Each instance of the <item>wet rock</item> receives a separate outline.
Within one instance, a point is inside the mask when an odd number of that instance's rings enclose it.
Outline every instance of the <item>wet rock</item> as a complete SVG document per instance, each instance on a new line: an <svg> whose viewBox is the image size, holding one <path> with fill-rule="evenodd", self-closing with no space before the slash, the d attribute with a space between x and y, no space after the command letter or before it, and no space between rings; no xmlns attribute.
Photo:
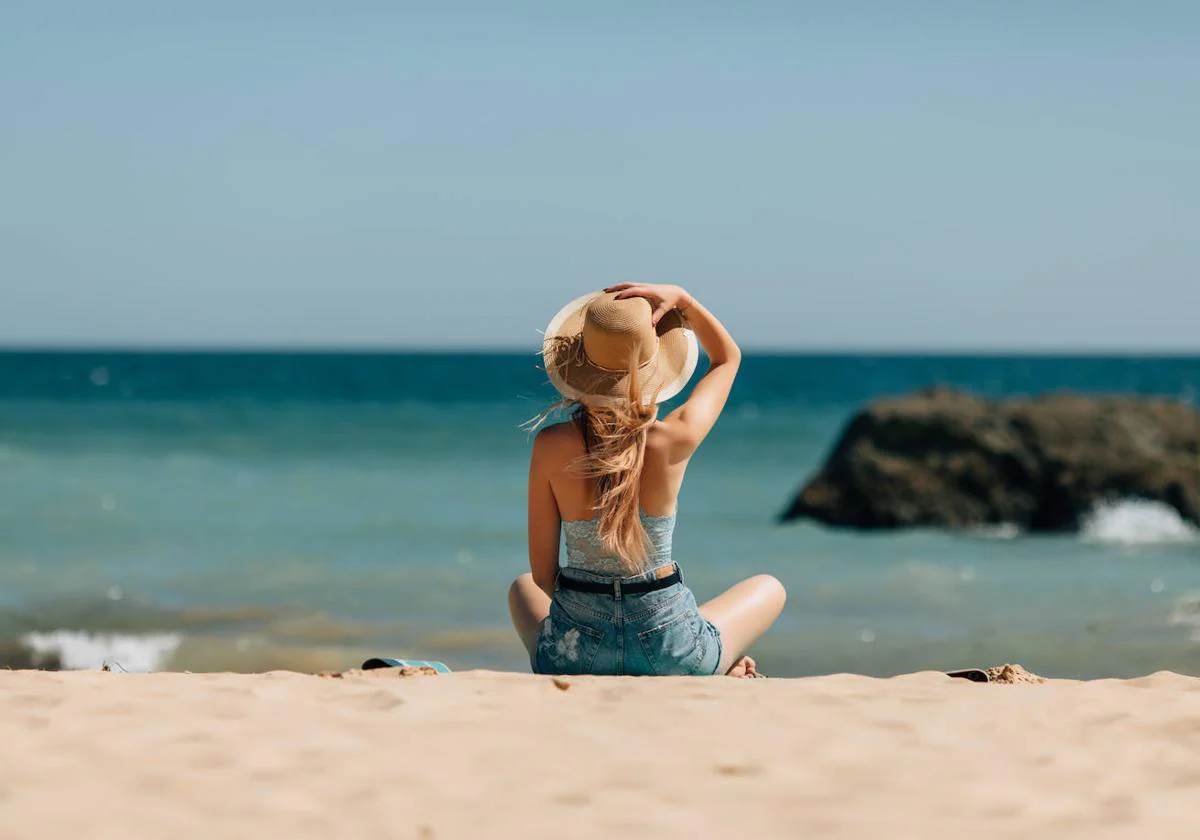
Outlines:
<svg viewBox="0 0 1200 840"><path fill-rule="evenodd" d="M1032 532L1077 530L1083 517L1099 502L1132 498L1165 502L1192 523L1200 523L1200 413L1193 406L1167 400L1119 396L1093 397L1059 393L1033 399L994 401L944 388L871 404L850 421L825 464L793 500L782 519L811 518L827 524L864 529L921 526L957 528L1012 523Z"/></svg>

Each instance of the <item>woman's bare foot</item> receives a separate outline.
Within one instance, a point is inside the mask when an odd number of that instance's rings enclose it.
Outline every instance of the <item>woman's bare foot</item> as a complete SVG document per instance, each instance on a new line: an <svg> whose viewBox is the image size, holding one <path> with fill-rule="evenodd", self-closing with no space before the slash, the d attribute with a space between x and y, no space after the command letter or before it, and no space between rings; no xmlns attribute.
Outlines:
<svg viewBox="0 0 1200 840"><path fill-rule="evenodd" d="M726 676L738 678L756 678L760 676L757 671L755 660L747 656L743 656L726 672Z"/></svg>

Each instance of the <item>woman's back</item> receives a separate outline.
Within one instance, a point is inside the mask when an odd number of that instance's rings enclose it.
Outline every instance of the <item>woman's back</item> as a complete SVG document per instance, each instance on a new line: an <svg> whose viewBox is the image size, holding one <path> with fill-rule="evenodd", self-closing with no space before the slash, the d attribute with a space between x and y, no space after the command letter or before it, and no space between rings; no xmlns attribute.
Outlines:
<svg viewBox="0 0 1200 840"><path fill-rule="evenodd" d="M549 439L541 444L551 450L550 482L562 524L566 550L565 567L618 576L629 573L629 565L606 545L600 534L599 516L595 509L596 481L576 468L587 454L586 435L582 422L576 419L549 427L541 433ZM647 537L647 556L641 565L645 571L672 564L671 546L676 517L677 498L687 463L686 457L672 464L670 427L656 421L647 431L646 451L641 471L638 477L640 518Z"/></svg>
<svg viewBox="0 0 1200 840"><path fill-rule="evenodd" d="M573 419L544 428L540 433L535 445L543 448L548 476L560 517L565 521L591 519L596 515L596 480L576 468L588 453L580 421ZM648 429L643 466L638 478L640 506L643 513L652 518L674 514L689 456L673 451L671 430L667 423L657 421Z"/></svg>

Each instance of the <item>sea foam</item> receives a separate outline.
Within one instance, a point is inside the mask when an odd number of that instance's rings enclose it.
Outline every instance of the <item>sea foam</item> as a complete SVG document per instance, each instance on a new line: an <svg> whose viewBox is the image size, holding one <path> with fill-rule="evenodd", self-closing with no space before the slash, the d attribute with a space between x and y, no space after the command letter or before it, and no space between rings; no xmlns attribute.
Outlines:
<svg viewBox="0 0 1200 840"><path fill-rule="evenodd" d="M107 664L114 669L135 672L151 672L159 669L178 648L182 640L182 635L169 633L141 635L91 633L75 630L56 630L49 632L32 632L21 636L21 642L39 656L56 655L63 670L82 670L99 668Z"/></svg>
<svg viewBox="0 0 1200 840"><path fill-rule="evenodd" d="M1083 541L1124 545L1146 545L1187 543L1200 540L1200 530L1182 518L1175 509L1161 502L1131 499L1097 505L1083 521L1080 532Z"/></svg>

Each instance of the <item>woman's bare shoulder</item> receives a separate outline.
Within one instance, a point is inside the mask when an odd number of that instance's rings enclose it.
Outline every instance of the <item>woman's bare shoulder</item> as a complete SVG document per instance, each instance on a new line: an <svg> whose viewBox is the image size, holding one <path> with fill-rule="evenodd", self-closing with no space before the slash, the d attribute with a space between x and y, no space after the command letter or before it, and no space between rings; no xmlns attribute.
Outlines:
<svg viewBox="0 0 1200 840"><path fill-rule="evenodd" d="M582 439L577 426L574 422L569 420L545 426L539 430L535 438L534 446L535 452L540 452L551 458L560 455L564 457L575 457L582 448Z"/></svg>

